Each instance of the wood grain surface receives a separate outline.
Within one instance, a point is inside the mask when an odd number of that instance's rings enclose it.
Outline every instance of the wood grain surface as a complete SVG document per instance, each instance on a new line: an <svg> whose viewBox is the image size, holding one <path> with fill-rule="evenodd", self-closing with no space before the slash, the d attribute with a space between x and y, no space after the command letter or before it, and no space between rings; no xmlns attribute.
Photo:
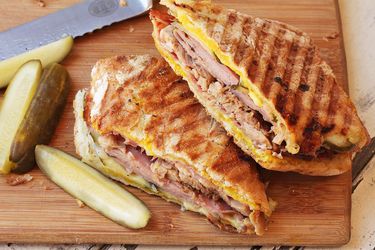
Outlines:
<svg viewBox="0 0 375 250"><path fill-rule="evenodd" d="M133 188L126 188L146 203L152 213L152 218L148 226L141 230L130 230L117 225L87 207L79 208L75 200L48 180L36 169L31 174L34 178L31 182L18 186L7 186L5 177L0 176L0 242L77 243L130 243L134 244L205 245L340 245L346 243L350 236L350 209L351 177L350 173L335 177L307 177L295 174L263 172L265 180L269 182L268 195L278 202L278 206L271 219L268 232L262 237L241 235L223 232L214 227L202 216L189 212L182 212L178 206L146 194ZM74 155L73 134L74 119L72 109L72 102L76 91L89 86L91 68L98 59L116 55L143 54L147 53L157 55L150 33L152 28L147 16L143 16L113 25L76 40L72 53L64 62L71 75L73 86L61 121L51 144L56 147ZM223 6L234 8L252 15L280 20L296 26L308 32L321 48L322 57L327 60L335 72L339 82L346 86L345 61L341 39L323 39L334 32L340 32L336 0L250 0L220 1ZM10 28L78 2L78 0L45 1L46 7L40 7L36 0L20 0L18 1L2 1L0 7L0 31Z"/></svg>

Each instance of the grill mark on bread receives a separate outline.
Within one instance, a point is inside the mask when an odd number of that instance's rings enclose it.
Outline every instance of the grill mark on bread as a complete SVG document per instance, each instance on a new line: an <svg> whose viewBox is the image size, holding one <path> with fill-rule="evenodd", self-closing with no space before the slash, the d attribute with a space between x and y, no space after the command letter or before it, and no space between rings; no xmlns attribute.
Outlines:
<svg viewBox="0 0 375 250"><path fill-rule="evenodd" d="M221 50L229 53L233 55L235 54L242 35L241 35L243 31L243 19L240 15L239 17L234 11L229 13L227 22L225 28L224 27L223 37L221 41L219 47L220 45Z"/></svg>
<svg viewBox="0 0 375 250"><path fill-rule="evenodd" d="M251 24L250 41L246 39L246 42L249 47L248 55L248 59L245 63L247 64L247 68L245 68L248 76L251 81L253 82L254 77L254 73L258 65L258 59L259 53L257 49L259 37L260 35L260 31L265 23L263 22L259 19L255 18L253 22ZM241 66L245 66L245 64L241 64Z"/></svg>
<svg viewBox="0 0 375 250"><path fill-rule="evenodd" d="M334 79L332 79L329 90L327 99L327 103L326 105L327 107L326 112L327 113L323 114L325 118L325 125L322 129L322 133L325 134L329 133L334 129L335 125L334 125L330 115L331 111L329 111L333 108L334 108L332 104L334 92L335 92L334 83L333 85Z"/></svg>
<svg viewBox="0 0 375 250"><path fill-rule="evenodd" d="M247 42L250 37L251 32L254 32L254 29L250 28L253 22L251 18L245 17L243 23L242 33L235 53L234 54L234 61L237 65L242 64L243 67L247 68L248 65L251 60L251 58L249 58L250 52L252 49Z"/></svg>
<svg viewBox="0 0 375 250"><path fill-rule="evenodd" d="M181 91L176 91L176 88L169 91L173 92L177 92L173 95L175 96L174 102L167 106L162 106L160 110L155 110L155 111L169 120L168 125L164 130L165 130L161 139L163 141L172 135L184 135L179 137L174 146L174 149L179 151L181 150L189 152L191 159L195 160L199 157L201 152L206 152L205 150L208 146L204 139L201 135L197 135L196 131L197 131L202 123L204 124L207 120L206 116L201 114L201 105L193 98L191 94L187 93L187 95L181 95ZM194 119L188 120L181 120L179 119L184 116L194 117Z"/></svg>
<svg viewBox="0 0 375 250"><path fill-rule="evenodd" d="M267 22L266 28L261 31L263 35L261 40L259 40L261 43L261 47L260 54L259 63L255 76L254 82L257 84L258 88L262 89L263 92L266 96L267 94L268 93L264 92L267 88L267 84L265 81L266 74L268 70L268 66L270 65L270 61L272 54L273 51L275 47L274 45L276 38L277 37L273 34L277 32L277 31L276 27L271 23Z"/></svg>
<svg viewBox="0 0 375 250"><path fill-rule="evenodd" d="M301 103L302 99L299 91L297 91L300 84L303 81L308 82L303 72L309 72L311 62L309 59L308 52L306 44L310 41L301 36L298 42L298 47L297 52L295 55L295 60L293 63L293 67L290 72L289 78L290 78L289 82L289 86L290 92L288 96L284 117L288 117L292 114L295 119L288 125L297 124L301 117Z"/></svg>
<svg viewBox="0 0 375 250"><path fill-rule="evenodd" d="M321 111L324 110L324 104L325 106L324 99L322 102L322 98L324 98L324 92L325 94L327 88L329 88L329 84L324 84L330 80L325 80L324 77L322 70L320 70L319 76L316 83L316 88L314 98L312 105L312 111L314 115L318 120L320 124L324 124L324 118L322 115Z"/></svg>
<svg viewBox="0 0 375 250"><path fill-rule="evenodd" d="M288 58L291 48L293 41L293 37L291 42L288 38L289 33L290 32L284 29L284 35L283 39L280 39L280 43L281 43L279 51L279 55L277 59L276 65L277 65L274 78L273 81L275 81L276 77L278 77L284 82L285 77L287 65L286 63L285 63ZM275 104L277 95L281 90L282 86L279 84L275 84L275 83L271 85L271 87L270 92L268 96L269 100L273 101Z"/></svg>
<svg viewBox="0 0 375 250"><path fill-rule="evenodd" d="M215 163L212 170L216 172L226 172L225 176L226 176L233 180L239 180L241 179L237 173L236 175L236 171L238 174L238 170L237 165L241 164L241 163L237 157L233 157L232 150L229 150L231 153L222 158L220 157ZM225 181L224 177L221 181ZM247 184L251 185L251 182ZM227 166L232 166L228 168ZM232 143L229 145L233 145ZM240 173L240 175L242 174L244 173Z"/></svg>
<svg viewBox="0 0 375 250"><path fill-rule="evenodd" d="M211 19L210 17L206 17L205 20L205 28L206 32L208 35L208 37L212 37L213 31L214 30L213 27L214 29L215 20Z"/></svg>
<svg viewBox="0 0 375 250"><path fill-rule="evenodd" d="M329 124L335 124L335 114L338 107L337 108L339 94L337 90L337 85L333 85L332 88L330 98L330 100L328 114L329 119L328 117Z"/></svg>
<svg viewBox="0 0 375 250"><path fill-rule="evenodd" d="M227 165L233 163L236 159L236 158L232 156L234 155L228 155L227 157L223 157L222 159L219 158L215 163L215 167L218 168L223 168Z"/></svg>
<svg viewBox="0 0 375 250"><path fill-rule="evenodd" d="M147 134L147 138L153 138L153 145L159 150L165 150L166 145L171 145L169 127L174 125L166 121L168 112L180 114L181 122L175 118L174 122L179 124L178 134L182 139L180 143L181 150L175 152L185 155L197 165L212 169L218 158L228 163L215 173L220 177L233 169L232 160L238 163L235 167L244 174L235 178L240 178L236 186L240 192L254 191L254 188L263 190L253 195L256 200L261 199L261 206L270 212L262 184L256 181L255 187L249 187L247 183L253 182L251 178L257 178L256 168L241 160L231 149L234 145L228 146L229 138L220 126L212 125L211 119L193 96L185 82L179 81L180 77L177 77L164 60L158 59L158 61L147 69L154 73L163 75L163 77L147 77L151 80L146 80L146 73L143 79L139 79L130 85L115 91L116 82L111 80L109 91L115 93L113 98L106 98L103 103L104 107L100 116L104 121L101 133L113 132L117 134L123 131L139 131L142 126L146 126L143 133ZM132 57L100 60L97 65L100 70L96 73L93 82L104 72L113 74ZM134 89L138 89L138 96L144 105L126 104ZM150 122L142 125L137 122L146 114L150 115ZM114 108L119 112L113 115L104 114ZM162 96L156 94L155 90L166 93ZM231 162L225 161L223 156L230 158ZM225 176L226 180L233 183L229 176ZM175 106L174 101L180 104ZM179 106L185 107L182 110ZM118 110L121 105L122 109Z"/></svg>
<svg viewBox="0 0 375 250"><path fill-rule="evenodd" d="M221 12L218 16L218 18L223 18L224 22L224 26L220 24L216 23L215 23L213 27L212 38L218 43L216 44L220 44L220 43L223 37L224 31L224 29L228 21L227 15L222 15L222 13Z"/></svg>
<svg viewBox="0 0 375 250"><path fill-rule="evenodd" d="M199 117L199 112L198 114L200 108L199 104L193 104L195 105L191 105L191 107L186 106L186 111L189 107L189 112L185 115L189 115L196 116L191 121L187 121L182 123L181 122L175 127L168 131L173 132L175 132L184 133L184 137L187 138L188 138L188 131L195 131L196 127L197 129L201 123L204 119L201 119L201 117ZM180 116L174 117L169 119L171 123L171 124L182 115L178 115ZM172 112L176 112L174 111L172 110ZM182 124L184 125L182 126L181 126Z"/></svg>
<svg viewBox="0 0 375 250"><path fill-rule="evenodd" d="M297 73L293 71L293 67L287 68L284 73L284 77L280 77L281 81L276 81L282 83L287 83L283 87L295 84L295 89L289 88L287 94L281 93L287 97L281 98L272 88L268 88L268 80L262 82L254 81L262 67L259 63L259 58L256 53L259 53L259 41L255 42L256 47L250 51L241 52L240 50L248 50L252 44L248 41L246 49L244 45L245 35L243 34L239 42L236 47L236 51L232 57L234 62L244 74L248 74L253 86L260 91L262 95L268 99L272 96L272 102L277 111L277 107L285 112L280 114L286 122L287 127L290 133L295 133L296 137L296 143L300 144L304 139L302 135L303 129L310 126L311 119L301 118L296 115L295 109L304 116L312 110L297 104L306 104L310 98L309 95L313 96L312 100L317 97L314 96L314 88L310 83L315 84L311 79L309 83L302 78L306 70L314 68L313 72L326 63L318 56L319 60L315 60L312 64L305 62L299 63L304 60L308 60L308 57L296 59L291 62L286 58L286 64L290 63L295 65L297 69ZM287 29L294 37L294 42L305 39L306 43L302 43L300 47L294 47L298 52L315 47L307 34L292 26L275 21L263 19L259 19L236 12L236 15L251 20L255 23L260 24L260 26L255 25L251 31L258 33L262 31L269 32L263 26L265 22L270 22L278 27L278 29ZM350 101L341 88L336 89L343 96L339 103L342 113L346 115L347 112L352 114L352 120L351 124L356 124L349 130L352 135L359 137L363 146L366 142L366 132L357 116L354 108L350 106ZM216 20L215 26L222 25L223 29L228 29L227 21L222 15L233 16L233 10L229 11L214 5L207 4L203 12L196 9L193 20L199 21L201 15L204 16L211 12L211 8L215 8L217 12L215 16L210 14L211 19ZM326 133L334 134L339 132L341 127L349 127L344 124L346 118L335 117L334 121L342 123L336 125L338 128L333 129L329 123L322 127ZM314 114L320 124L323 117L329 114L324 115L324 110L320 109L318 115ZM325 64L324 76L333 76L331 68ZM330 79L326 78L323 88L324 89L315 95L322 95L326 88L325 83L329 89ZM288 77L288 73L294 77L292 80L284 81ZM320 135L322 142L326 137L322 131ZM246 25L249 21L243 24L243 32L245 34ZM195 7L196 3L193 1L188 4ZM220 44L225 43L225 39L221 39ZM281 109L281 103L285 103L285 107ZM319 106L328 106L325 104L319 104ZM248 60L243 57L246 53ZM279 88L282 93L284 88ZM267 80L268 78L269 71L266 76ZM304 100L305 95L308 100Z"/></svg>
<svg viewBox="0 0 375 250"><path fill-rule="evenodd" d="M197 136L193 131L189 130L189 126L184 129L184 136L182 136L179 142L175 145L177 150L183 150L188 148L189 150L193 152L197 149L207 144L204 143L204 139L201 135ZM194 128L198 127L195 125L198 123L192 123L190 127L190 128ZM193 157L193 159L196 159L196 157Z"/></svg>
<svg viewBox="0 0 375 250"><path fill-rule="evenodd" d="M287 99L285 97L285 95L283 95L280 93L278 93L276 99L276 103L275 105L277 110L281 113L285 112L284 111L284 109Z"/></svg>
<svg viewBox="0 0 375 250"><path fill-rule="evenodd" d="M157 96L158 101L162 101L162 105L167 105L168 106L174 104L177 99L179 98L180 92L186 93L184 91L183 85L177 83L181 82L180 78L176 78L178 79L175 79L174 84L169 84L158 89L164 94L159 96ZM142 92L142 96L146 98L151 98L146 101L150 101L155 102L155 90L145 87ZM153 108L149 110L160 110L161 106L156 106L156 105L153 107L144 107L148 110L146 111L149 112L148 108ZM155 81L155 78L149 78L150 81L154 79ZM167 80L171 78L166 76ZM193 95L191 95L187 97L191 97ZM190 99L192 98L188 98L186 99Z"/></svg>
<svg viewBox="0 0 375 250"><path fill-rule="evenodd" d="M273 98L275 105L276 110L277 110L281 113L286 112L285 108L287 104L288 100L285 96L291 95L287 92L284 96L283 91L283 85L288 87L286 88L290 89L289 85L290 79L291 74L290 73L294 64L294 61L299 47L294 45L294 42L293 42L289 51L288 59L288 63L286 63L286 71L285 76L274 79L275 83L276 82L278 81L277 85L279 85L278 90L279 90Z"/></svg>
<svg viewBox="0 0 375 250"><path fill-rule="evenodd" d="M168 116L167 116L169 121L173 121L175 119L179 117L181 117L182 114L186 112L186 110L195 108L197 106L197 102L194 99L190 98L183 99L175 98L176 101L172 103L168 106L166 107L162 110L155 110L156 112L164 114L168 114Z"/></svg>
<svg viewBox="0 0 375 250"><path fill-rule="evenodd" d="M195 132L198 128L200 124L204 123L205 116L199 115L201 108L199 103L194 99L192 93L181 88L183 85L174 84L169 87L168 92L173 94L164 98L170 100L169 104L164 102L164 105L160 105L159 109L154 110L154 112L160 114L161 116L168 117L169 125L166 129L166 133L163 133L163 137L167 137L174 134L178 135L183 133L185 135L179 138L175 146L174 146L176 150L191 148L193 149L199 147L202 142L204 138L200 136L196 136ZM195 118L188 121L182 121L178 119L184 115L193 117ZM194 153L190 156L194 159L198 158L198 154Z"/></svg>
<svg viewBox="0 0 375 250"><path fill-rule="evenodd" d="M143 78L139 79L141 84L145 85L144 84L141 80L145 80L149 81L150 80L155 79L155 75L157 77L161 75L168 77L170 80L171 78L172 77L168 73L167 67L166 67L159 62L159 61L152 59L152 61L148 63L147 71L146 69L144 73L143 71ZM169 84L166 88L170 88ZM179 78L175 78L175 82L177 79Z"/></svg>
<svg viewBox="0 0 375 250"><path fill-rule="evenodd" d="M234 41L231 41L231 37L230 37L232 30L231 32L232 27L235 22L237 17L236 17L232 14L235 14L230 12L227 15L227 19L225 24L224 27L220 41L218 43L221 50L225 52L231 52L229 51L232 45L230 44Z"/></svg>
<svg viewBox="0 0 375 250"><path fill-rule="evenodd" d="M309 68L307 83L310 87L309 92L303 92L299 94L301 102L300 103L300 118L296 126L296 130L300 133L303 131L302 135L307 138L301 143L300 152L308 154L310 152L313 156L316 152L311 150L311 149L315 148L317 143L320 144L320 140L318 140L317 136L320 131L320 124L313 112L316 107L312 107L315 98L315 94L319 91L317 88L317 82L321 73L321 67L315 67L313 66ZM312 60L312 64L316 65L318 59L319 61L318 53L315 52Z"/></svg>
<svg viewBox="0 0 375 250"><path fill-rule="evenodd" d="M253 42L254 47L251 53L249 58L251 59L249 66L247 70L247 75L248 75L251 82L255 85L256 85L254 82L256 71L258 67L259 63L259 52L260 42L258 42L262 39L263 35L262 31L263 29L266 25L266 23L261 20L257 20L256 18L254 23L256 32L255 35L256 35L254 39L253 40L254 44Z"/></svg>
<svg viewBox="0 0 375 250"><path fill-rule="evenodd" d="M139 76L140 76L139 79L143 79L152 80L155 76L158 77L165 77L163 76L167 74L167 67L163 66L161 61L153 57L148 62L147 66L146 68L150 70L143 70Z"/></svg>
<svg viewBox="0 0 375 250"><path fill-rule="evenodd" d="M270 25L266 22L262 22L262 26L259 30L258 34L257 35L258 39L256 43L255 42L255 47L252 59L252 65L250 68L249 77L253 84L260 88L260 84L263 82L257 82L257 80L261 65L261 54L260 54L263 50L263 46L266 44L262 41L267 35L266 31L264 30L268 30Z"/></svg>
<svg viewBox="0 0 375 250"><path fill-rule="evenodd" d="M298 46L299 40L295 42L295 38L293 38L288 51L287 54L286 58L287 58L285 62L279 62L285 64L285 71L284 76L280 79L282 79L283 83L287 84L287 85L289 89L289 83L291 79L291 74L295 60L296 60L296 56L299 50L299 44ZM281 105L279 96L280 92L277 92L272 99L273 103L277 104L278 101L280 106L275 105L276 110L280 111L281 109L285 109L284 104L282 107ZM293 101L289 99L285 102L286 109L287 108L288 108L287 104ZM282 86L279 84L278 90L280 90ZM288 95L293 95L293 93L289 92Z"/></svg>
<svg viewBox="0 0 375 250"><path fill-rule="evenodd" d="M318 111L318 115L321 125L322 123L322 128L321 132L324 133L328 133L325 131L329 132L328 128L332 127L328 122L329 106L331 99L332 91L332 87L334 82L334 78L329 78L326 84L323 85L323 89L319 102L320 108Z"/></svg>
<svg viewBox="0 0 375 250"><path fill-rule="evenodd" d="M276 84L281 85L281 91L285 91L285 93L288 89L288 86L282 81L282 77L278 74L278 67L279 69L278 61L280 50L282 46L282 42L279 36L283 36L285 34L285 30L281 29L279 29L276 34L275 37L273 45L272 51L270 54L270 58L266 61L268 61L268 65L265 70L266 70L265 74L264 83L262 87L262 90L269 99L272 98L271 93L271 89L275 82L275 81L279 81ZM280 81L277 80L281 80L281 83Z"/></svg>
<svg viewBox="0 0 375 250"><path fill-rule="evenodd" d="M272 25L266 30L263 22L263 28L259 31L264 32L262 40L270 40L275 42L271 46L269 42L264 42L269 46L265 48L263 45L261 49L265 49L270 53L259 60L262 65L262 60L266 62L268 66L258 65L257 71L258 77L261 75L260 79L256 80L256 82L261 82L262 76L259 72L263 72L265 74L262 86L262 92L271 99L270 96L270 89L272 85L269 84L272 78L271 76L275 74L275 66L280 57L278 53L281 47L279 43L280 37L284 38L284 35L287 33L285 29L280 28L276 25L277 29L273 29ZM292 68L292 70L294 78L290 80L292 81L295 90L300 89L300 85L310 88L308 84L302 83L307 81L302 79L304 73L309 70L309 64L312 62L307 62L309 58L305 55L307 48L311 49L309 38L302 37L299 43L300 47L292 46L296 52L296 61L303 61L302 67ZM280 85L279 92L287 92L285 93L277 93L276 100L276 107L282 114L288 123L291 125L297 124L299 117L295 112L287 112L285 107L288 101L289 92L288 92L289 82L284 82L281 77L276 75L273 79L278 79L277 83ZM244 43L242 38L246 35L242 35L238 43L227 37L234 37L230 35L233 30L233 25L239 22L235 17L234 13L232 12L228 14L228 15L220 45L225 44L231 44L231 47L225 47L221 46L221 50L227 52L239 51L240 42ZM292 93L293 97L297 96L296 99L301 102L301 95L296 91ZM299 80L295 73L296 73L300 76ZM306 87L305 87L303 92L307 92ZM274 34L275 30L277 30L278 34ZM245 27L244 23L241 27ZM262 52L263 55L267 53ZM234 43L237 46L233 46ZM238 49L233 49L235 47Z"/></svg>
<svg viewBox="0 0 375 250"><path fill-rule="evenodd" d="M309 123L315 122L314 127L315 128L313 132L310 137L310 141L307 141L306 146L302 146L301 152L309 152L313 151L315 152L320 146L320 134L322 127L323 122L320 118L319 114L318 114L320 107L320 100L324 85L323 73L321 69L320 68L320 72L318 74L319 77L317 78L314 96L312 102L312 108L310 112L311 122ZM306 144L301 144L304 145Z"/></svg>
<svg viewBox="0 0 375 250"><path fill-rule="evenodd" d="M346 124L344 124L344 116L343 111L344 113L343 106L343 100L342 95L338 95L337 98L336 102L335 107L332 112L332 115L334 119L334 124L339 124L342 126L338 127L336 126L334 130L335 131L339 133L343 133L341 132L343 128L346 128ZM336 92L339 92L339 88L340 87L336 86ZM339 111L341 112L338 112Z"/></svg>
<svg viewBox="0 0 375 250"><path fill-rule="evenodd" d="M310 80L311 78L313 79L308 85L313 87L310 91L314 91L312 95L308 94L304 94L309 98L309 103L307 103L303 106L311 107L310 112L310 116L315 119L318 119L317 112L319 110L319 106L321 94L324 86L323 86L325 81L324 76L323 69L322 71L321 67L316 67L319 69L314 71L317 73L311 72L310 71L309 75ZM312 67L311 70L312 71L316 68Z"/></svg>

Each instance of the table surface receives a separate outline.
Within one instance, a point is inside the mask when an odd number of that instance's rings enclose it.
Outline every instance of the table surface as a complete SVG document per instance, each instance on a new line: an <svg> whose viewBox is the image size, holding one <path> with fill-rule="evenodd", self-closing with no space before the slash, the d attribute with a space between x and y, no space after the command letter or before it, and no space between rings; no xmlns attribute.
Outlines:
<svg viewBox="0 0 375 250"><path fill-rule="evenodd" d="M358 176L353 183L353 201L352 222L353 226L352 231L352 241L345 247L348 249L358 249L360 246L366 249L374 248L375 240L374 235L375 233L374 228L363 222L366 222L366 218L362 215L364 207L372 208L369 206L361 206L370 199L375 200L375 159L373 159L366 164L362 159L371 159L374 153L375 145L374 140L369 148L359 157L353 166L353 173ZM148 246L122 245L33 245L11 244L0 245L0 249L83 249L135 249L139 250L158 249L197 249L201 250L204 249L208 250L215 249L231 249L235 250L250 249L247 247L230 248L210 247L204 247L188 246L180 247ZM274 247L265 247L255 246L250 248L251 249L302 249L302 247L289 247L283 246L272 248ZM362 165L366 165L365 169Z"/></svg>

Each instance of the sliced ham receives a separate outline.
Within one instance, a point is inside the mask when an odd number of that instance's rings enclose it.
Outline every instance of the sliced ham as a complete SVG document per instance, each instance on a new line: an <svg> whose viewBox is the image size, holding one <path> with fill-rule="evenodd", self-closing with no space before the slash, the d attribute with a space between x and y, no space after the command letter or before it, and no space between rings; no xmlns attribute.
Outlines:
<svg viewBox="0 0 375 250"><path fill-rule="evenodd" d="M272 120L270 116L261 108L257 106L249 96L249 95L246 94L234 89L232 89L231 92L235 95L246 105L250 108L259 112L262 116L264 120L270 123L272 123Z"/></svg>
<svg viewBox="0 0 375 250"><path fill-rule="evenodd" d="M206 93L205 98L214 105L219 105L224 113L233 119L235 123L246 135L253 142L254 146L262 150L271 150L276 147L282 151L284 150L280 146L284 140L284 136L275 137L274 129L277 127L274 120L262 108L257 106L248 95L240 91L239 81L239 77L226 66L220 63L215 56L208 51L201 43L182 30L178 24L172 23L160 31L159 37L163 46L169 51L185 66L191 69L188 73L196 83L202 91Z"/></svg>
<svg viewBox="0 0 375 250"><path fill-rule="evenodd" d="M197 61L199 65L203 66L211 75L226 85L230 86L239 84L239 77L232 71L226 66L222 64L210 53L197 41L189 36L184 32L176 28L173 31L173 33L178 42L180 43L186 52L192 59Z"/></svg>
<svg viewBox="0 0 375 250"><path fill-rule="evenodd" d="M179 163L169 162L162 159L149 157L140 147L134 147L134 142L122 138L117 135L109 134L98 137L98 141L101 147L130 173L133 173L143 177L147 181L156 185L158 189L168 193L179 199L182 203L186 202L204 208L209 212L208 216L211 221L231 224L234 220L236 225L242 225L235 229L240 232L251 226L248 219L252 212L248 205L239 202L234 200L223 193L214 185L209 181L200 175L189 166Z"/></svg>

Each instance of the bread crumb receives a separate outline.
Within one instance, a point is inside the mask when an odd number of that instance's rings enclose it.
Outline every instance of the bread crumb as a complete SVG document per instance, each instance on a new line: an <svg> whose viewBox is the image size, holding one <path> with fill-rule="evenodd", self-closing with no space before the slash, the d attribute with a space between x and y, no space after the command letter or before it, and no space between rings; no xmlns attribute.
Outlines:
<svg viewBox="0 0 375 250"><path fill-rule="evenodd" d="M276 207L277 207L278 203L271 198L268 198L269 204L271 211L275 211Z"/></svg>
<svg viewBox="0 0 375 250"><path fill-rule="evenodd" d="M126 7L127 5L127 1L125 0L120 0L119 3L120 7Z"/></svg>
<svg viewBox="0 0 375 250"><path fill-rule="evenodd" d="M41 7L45 7L46 5L44 1L42 0L36 0L36 1L40 8Z"/></svg>
<svg viewBox="0 0 375 250"><path fill-rule="evenodd" d="M334 32L324 37L323 38L324 41L332 40L335 39L339 37L339 33L338 32Z"/></svg>
<svg viewBox="0 0 375 250"><path fill-rule="evenodd" d="M44 190L53 190L53 187L51 186L44 186Z"/></svg>
<svg viewBox="0 0 375 250"><path fill-rule="evenodd" d="M130 26L129 28L129 32L131 32L131 33L135 31L133 30L135 30L133 26Z"/></svg>
<svg viewBox="0 0 375 250"><path fill-rule="evenodd" d="M78 205L79 208L81 208L85 207L85 205L81 200L77 199L76 200L76 201Z"/></svg>
<svg viewBox="0 0 375 250"><path fill-rule="evenodd" d="M7 184L11 186L15 186L23 184L29 182L34 178L29 174L19 175L11 174L7 176L6 180Z"/></svg>

